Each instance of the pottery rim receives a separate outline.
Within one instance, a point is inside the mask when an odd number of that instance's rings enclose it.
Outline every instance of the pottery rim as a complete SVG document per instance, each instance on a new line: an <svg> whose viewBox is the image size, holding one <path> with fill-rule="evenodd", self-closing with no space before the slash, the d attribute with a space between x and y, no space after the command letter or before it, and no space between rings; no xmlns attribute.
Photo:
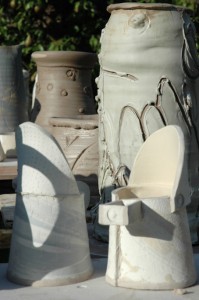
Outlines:
<svg viewBox="0 0 199 300"><path fill-rule="evenodd" d="M193 13L191 9L182 6L178 6L166 3L118 3L116 4L112 4L107 7L107 11L110 13L114 10L124 9L128 10L141 9L162 10L168 10L181 11L185 11L191 13Z"/></svg>
<svg viewBox="0 0 199 300"><path fill-rule="evenodd" d="M32 53L32 59L40 66L62 66L82 68L86 68L88 69L93 67L96 62L97 64L97 55L94 53L89 52L71 51L37 51Z"/></svg>

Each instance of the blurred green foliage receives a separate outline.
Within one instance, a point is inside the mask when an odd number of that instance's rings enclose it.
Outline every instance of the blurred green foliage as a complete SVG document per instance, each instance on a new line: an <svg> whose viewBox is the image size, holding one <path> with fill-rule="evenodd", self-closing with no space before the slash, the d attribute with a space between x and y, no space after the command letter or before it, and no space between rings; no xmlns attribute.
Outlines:
<svg viewBox="0 0 199 300"><path fill-rule="evenodd" d="M58 1L50 0L0 0L0 45L9 45L20 44L24 46L22 51L23 55L23 63L25 68L29 69L34 80L35 64L31 60L31 53L35 51L46 50L72 50L98 52L100 47L99 40L101 32L109 18L109 14L106 10L107 6L112 3L119 3L123 1L119 1L109 0L56 0ZM152 0L146 1L130 1L126 0L125 2L147 2L170 3L191 8L193 11L193 19L198 33L199 31L199 1L195 0L157 1Z"/></svg>

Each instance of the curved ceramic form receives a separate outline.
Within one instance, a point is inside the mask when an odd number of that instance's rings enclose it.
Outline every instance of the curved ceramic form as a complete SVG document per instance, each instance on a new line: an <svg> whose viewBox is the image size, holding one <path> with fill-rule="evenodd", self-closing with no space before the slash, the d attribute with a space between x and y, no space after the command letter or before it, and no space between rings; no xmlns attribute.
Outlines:
<svg viewBox="0 0 199 300"><path fill-rule="evenodd" d="M177 125L181 127L185 136L189 161L190 184L194 191L198 190L199 141L199 124L197 115L198 109L199 92L197 82L199 74L199 65L194 42L194 27L186 9L167 4L120 3L111 5L107 8L111 15L101 35L101 49L99 55L100 75L97 79L98 93L96 99L99 105L99 155L100 159L99 188L104 198L102 202L110 201L110 191L116 187L121 186L127 181L126 175L130 172L136 155L143 142L155 131L167 125ZM192 204L198 206L195 193Z"/></svg>
<svg viewBox="0 0 199 300"><path fill-rule="evenodd" d="M13 132L19 124L28 120L27 102L24 85L23 75L22 71L21 54L21 46L15 45L17 46L0 46L0 101L0 133Z"/></svg>
<svg viewBox="0 0 199 300"><path fill-rule="evenodd" d="M106 275L106 280L114 286L119 286L138 289L154 289L159 290L184 288L194 284L197 278L194 262L190 235L186 211L186 206L190 201L187 168L184 152L185 148L182 130L176 126L166 126L152 134L145 142L140 149L135 159L131 173L128 186L123 188L119 188L112 192L112 202L109 204L100 205L99 216L99 223L106 225L110 225L108 263Z"/></svg>
<svg viewBox="0 0 199 300"><path fill-rule="evenodd" d="M84 186L80 184L79 188L76 182L64 155L55 139L39 126L32 123L28 122L20 125L16 133L18 159L17 196L11 245L7 277L12 281L23 285L46 286L64 285L79 282L88 279L92 272L85 215L84 194Z"/></svg>
<svg viewBox="0 0 199 300"><path fill-rule="evenodd" d="M64 117L67 115L95 114L95 107L91 83L91 71L97 61L96 54L92 53L73 51L40 51L32 53L32 58L36 63L38 76L36 84L34 104L32 115L32 119L38 124L50 130L49 125L49 119L52 117Z"/></svg>

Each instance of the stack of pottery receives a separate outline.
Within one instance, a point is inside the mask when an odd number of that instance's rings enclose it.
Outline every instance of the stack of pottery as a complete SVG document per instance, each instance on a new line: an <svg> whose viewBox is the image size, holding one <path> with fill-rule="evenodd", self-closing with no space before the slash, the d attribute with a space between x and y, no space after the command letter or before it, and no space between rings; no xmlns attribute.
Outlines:
<svg viewBox="0 0 199 300"><path fill-rule="evenodd" d="M111 197L111 192L115 187L127 185L128 177L136 155L142 144L152 133L160 128L171 124L180 126L186 138L186 150L189 163L190 184L194 192L192 199L195 215L198 208L198 200L199 178L198 174L199 158L199 146L198 99L199 93L196 79L199 75L199 64L194 39L194 28L186 8L166 4L119 3L108 6L108 11L112 14L101 36L101 50L99 55L100 69L100 75L97 80L98 88L97 100L99 104L99 155L100 159L99 182L99 188L103 197L102 202L108 202Z"/></svg>
<svg viewBox="0 0 199 300"><path fill-rule="evenodd" d="M74 175L89 184L91 191L91 198L94 202L98 195L98 184L97 180L98 166L98 121L92 89L91 78L91 71L97 61L97 56L93 53L70 51L42 51L31 54L33 59L37 65L37 75L33 95L33 105L31 117L32 120L52 133L59 143L69 163Z"/></svg>
<svg viewBox="0 0 199 300"><path fill-rule="evenodd" d="M21 60L21 46L1 46L0 49L0 134L1 152L4 153L4 157L11 157L16 156L15 145L15 130L19 124L27 120L28 120L27 101L24 83Z"/></svg>

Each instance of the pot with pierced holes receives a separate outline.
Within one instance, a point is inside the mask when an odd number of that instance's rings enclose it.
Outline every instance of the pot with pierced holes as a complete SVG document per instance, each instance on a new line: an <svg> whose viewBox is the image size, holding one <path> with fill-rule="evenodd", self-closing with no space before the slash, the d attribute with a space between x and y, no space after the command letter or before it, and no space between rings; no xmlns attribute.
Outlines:
<svg viewBox="0 0 199 300"><path fill-rule="evenodd" d="M92 53L72 51L41 51L32 53L32 59L36 62L38 75L36 80L35 87L32 112L32 121L34 121L41 126L47 128L45 129L50 130L49 119L52 117L63 117L67 115L95 114L95 103L93 97L91 82L91 71L97 61L96 54Z"/></svg>

